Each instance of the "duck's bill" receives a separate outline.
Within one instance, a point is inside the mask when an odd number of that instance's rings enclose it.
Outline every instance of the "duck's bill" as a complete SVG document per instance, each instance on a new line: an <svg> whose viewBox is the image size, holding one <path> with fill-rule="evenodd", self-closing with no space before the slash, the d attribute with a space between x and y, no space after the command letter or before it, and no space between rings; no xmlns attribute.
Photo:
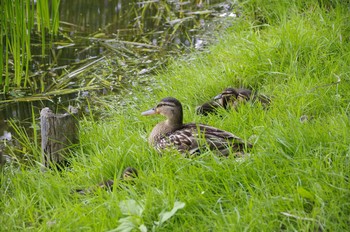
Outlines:
<svg viewBox="0 0 350 232"><path fill-rule="evenodd" d="M140 114L144 116L156 114L156 110L155 109L151 109L146 111L145 111Z"/></svg>
<svg viewBox="0 0 350 232"><path fill-rule="evenodd" d="M213 98L214 100L218 100L222 98L222 94L220 94L218 95Z"/></svg>

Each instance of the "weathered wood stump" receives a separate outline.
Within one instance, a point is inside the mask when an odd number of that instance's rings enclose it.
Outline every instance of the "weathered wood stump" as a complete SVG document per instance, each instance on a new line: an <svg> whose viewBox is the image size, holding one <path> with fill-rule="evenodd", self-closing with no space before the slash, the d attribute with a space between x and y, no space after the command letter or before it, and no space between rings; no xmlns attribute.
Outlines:
<svg viewBox="0 0 350 232"><path fill-rule="evenodd" d="M42 164L46 167L51 167L52 165L59 166L64 166L68 163L66 159L69 149L73 147L79 143L79 122L77 116L77 109L70 107L68 109L69 113L59 114L54 114L48 107L42 109L40 114L41 134L42 158Z"/></svg>
<svg viewBox="0 0 350 232"><path fill-rule="evenodd" d="M5 163L5 158L2 153L1 146L0 149L0 167L4 165Z"/></svg>

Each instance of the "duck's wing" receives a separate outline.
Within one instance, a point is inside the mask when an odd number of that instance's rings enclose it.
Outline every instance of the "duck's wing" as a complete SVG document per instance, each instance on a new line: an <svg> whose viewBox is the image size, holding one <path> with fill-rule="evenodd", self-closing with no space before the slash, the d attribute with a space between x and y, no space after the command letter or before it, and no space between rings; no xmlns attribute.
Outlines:
<svg viewBox="0 0 350 232"><path fill-rule="evenodd" d="M228 155L230 152L230 150L235 151L242 151L246 148L252 147L252 145L244 141L240 138L229 132L225 131L203 124L190 123L185 125L180 129L175 131L165 136L159 141L157 145L157 149L163 149L171 147L175 147L179 151L183 153L188 153L191 155L208 149L215 150L224 155Z"/></svg>
<svg viewBox="0 0 350 232"><path fill-rule="evenodd" d="M161 138L160 138L156 144L156 149L159 151L169 148L174 148L180 152L183 153L187 153L191 154L198 153L200 149L199 148L198 141L197 143L196 137L193 136L193 132L191 128L190 128L185 127L180 129L173 132L167 134Z"/></svg>
<svg viewBox="0 0 350 232"><path fill-rule="evenodd" d="M228 149L232 149L234 151L242 151L246 148L251 148L252 144L249 143L244 141L244 140L237 136L229 132L210 126L202 124L197 124L197 129L198 127L200 129L196 131L199 132L196 136L200 139L204 138L205 142L208 144L211 149L214 149L220 151L220 152L225 154L229 153Z"/></svg>

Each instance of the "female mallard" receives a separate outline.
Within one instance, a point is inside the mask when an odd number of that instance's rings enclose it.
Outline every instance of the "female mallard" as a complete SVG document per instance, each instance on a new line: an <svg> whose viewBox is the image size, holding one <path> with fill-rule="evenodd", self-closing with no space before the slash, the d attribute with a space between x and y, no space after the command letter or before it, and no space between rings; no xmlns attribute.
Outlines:
<svg viewBox="0 0 350 232"><path fill-rule="evenodd" d="M201 114L206 115L209 113L211 113L215 112L218 108L223 107L221 108L227 109L230 107L237 109L238 105L245 102L252 100L253 101L258 101L265 107L270 104L271 101L267 96L260 94L253 93L251 90L243 88L226 88L223 92L213 98L213 101L208 102L203 104L203 105L197 107L196 110L197 114Z"/></svg>
<svg viewBox="0 0 350 232"><path fill-rule="evenodd" d="M142 113L144 115L160 114L166 117L166 120L157 124L153 129L148 139L149 143L159 151L161 151L167 148L176 148L179 152L191 155L199 153L207 148L225 156L229 155L230 151L235 152L241 152L247 148L251 148L253 145L245 141L229 132L218 129L207 125L194 123L183 124L183 111L181 103L176 99L172 97L168 97L161 100L161 102L157 104L155 108L149 110Z"/></svg>

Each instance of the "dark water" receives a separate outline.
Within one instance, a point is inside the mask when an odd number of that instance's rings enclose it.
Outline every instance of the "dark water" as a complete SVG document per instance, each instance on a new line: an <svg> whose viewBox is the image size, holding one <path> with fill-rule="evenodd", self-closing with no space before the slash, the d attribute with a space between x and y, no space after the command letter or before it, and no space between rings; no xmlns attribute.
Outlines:
<svg viewBox="0 0 350 232"><path fill-rule="evenodd" d="M55 66L59 67L80 62L86 59L97 56L113 53L118 56L118 52L136 57L156 53L158 58L163 56L168 53L177 53L184 50L194 48L198 49L203 47L206 43L206 29L209 33L214 27L209 23L216 18L225 18L234 6L229 1L217 0L209 0L203 1L199 0L182 2L178 1L151 1L109 0L61 0L60 7L61 32L53 46L47 50L47 54L52 54L47 56L46 65L51 65L56 61ZM42 49L38 46L35 52L39 57ZM127 49L128 53L124 53Z"/></svg>
<svg viewBox="0 0 350 232"><path fill-rule="evenodd" d="M33 121L38 124L38 115L41 109L48 106L56 111L63 111L69 104L74 105L77 101L81 104L84 100L80 96L91 94L91 90L86 89L86 83L93 85L95 94L115 94L121 85L125 88L151 74L155 69L164 65L169 57L177 56L187 52L204 48L213 38L213 32L219 27L228 26L235 16L232 12L235 6L228 1L218 0L201 0L181 2L175 0L161 1L99 0L60 0L60 32L55 38L54 43L49 43L45 50L45 56L41 55L40 36L33 35L32 48L33 60L30 65L33 79L38 82L36 89L12 91L8 96L0 98L0 141L4 141L8 144L16 144L14 129L10 126L9 121L24 127L30 137L34 129L38 131L39 125L33 125ZM104 81L96 80L96 76L102 77ZM110 70L112 65L116 69ZM41 86L39 80L43 81ZM84 89L74 91L79 88Z"/></svg>

